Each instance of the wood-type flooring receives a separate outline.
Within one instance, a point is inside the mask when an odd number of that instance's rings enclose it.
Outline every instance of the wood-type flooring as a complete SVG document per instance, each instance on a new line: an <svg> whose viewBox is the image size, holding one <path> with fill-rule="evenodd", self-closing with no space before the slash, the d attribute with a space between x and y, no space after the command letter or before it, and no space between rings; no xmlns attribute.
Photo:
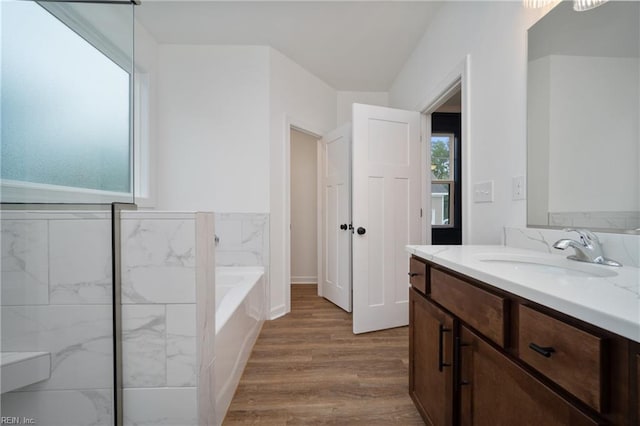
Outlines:
<svg viewBox="0 0 640 426"><path fill-rule="evenodd" d="M317 295L317 285L291 285L291 312L282 318L265 322L247 365L223 424L228 425L420 425L424 424L408 394L408 327L404 327L358 335L353 335L351 315Z"/></svg>

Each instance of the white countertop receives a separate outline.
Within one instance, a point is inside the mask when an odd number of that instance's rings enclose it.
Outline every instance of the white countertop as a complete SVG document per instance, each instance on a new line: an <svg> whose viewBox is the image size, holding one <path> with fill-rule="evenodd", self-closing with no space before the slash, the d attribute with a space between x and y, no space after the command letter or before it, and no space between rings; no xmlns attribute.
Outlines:
<svg viewBox="0 0 640 426"><path fill-rule="evenodd" d="M408 252L422 258L496 287L635 341L640 343L640 269L627 266L617 268L583 263L565 259L560 256L503 246L413 246L406 246ZM482 261L491 255L502 256L524 256L539 259L541 263L548 260L551 265L573 267L585 264L588 269L600 268L617 275L610 277L578 276L562 274L562 269L554 268L519 267L515 264L499 262Z"/></svg>

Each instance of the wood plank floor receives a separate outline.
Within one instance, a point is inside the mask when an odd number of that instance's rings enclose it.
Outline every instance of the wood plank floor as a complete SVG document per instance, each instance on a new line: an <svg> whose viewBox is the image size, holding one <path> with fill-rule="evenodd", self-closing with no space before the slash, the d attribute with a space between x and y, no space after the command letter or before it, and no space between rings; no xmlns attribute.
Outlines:
<svg viewBox="0 0 640 426"><path fill-rule="evenodd" d="M408 394L408 327L358 335L353 335L351 316L323 298L318 297L316 285L291 285L292 313L276 320L265 322L247 365L223 425L284 425L317 424L355 425L424 425Z"/></svg>

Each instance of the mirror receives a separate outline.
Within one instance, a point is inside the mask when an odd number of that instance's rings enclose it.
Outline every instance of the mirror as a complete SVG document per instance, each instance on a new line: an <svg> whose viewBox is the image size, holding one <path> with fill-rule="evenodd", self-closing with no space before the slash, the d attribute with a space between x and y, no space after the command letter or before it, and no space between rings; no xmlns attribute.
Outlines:
<svg viewBox="0 0 640 426"><path fill-rule="evenodd" d="M527 226L552 228L581 227L607 232L640 233L640 137L639 133L640 111L640 2L610 2L587 12L574 12L571 2L564 1L528 30L527 128Z"/></svg>

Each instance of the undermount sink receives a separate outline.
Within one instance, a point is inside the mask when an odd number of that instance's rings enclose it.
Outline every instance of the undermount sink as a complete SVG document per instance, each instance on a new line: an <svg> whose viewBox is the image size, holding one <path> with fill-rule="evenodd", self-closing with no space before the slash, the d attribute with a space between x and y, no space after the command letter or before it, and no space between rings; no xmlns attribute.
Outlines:
<svg viewBox="0 0 640 426"><path fill-rule="evenodd" d="M525 272L543 273L564 276L592 278L601 278L614 277L618 275L614 270L609 269L605 266L568 260L564 258L556 258L519 254L495 253L484 253L474 256L479 260L483 262L500 264Z"/></svg>

